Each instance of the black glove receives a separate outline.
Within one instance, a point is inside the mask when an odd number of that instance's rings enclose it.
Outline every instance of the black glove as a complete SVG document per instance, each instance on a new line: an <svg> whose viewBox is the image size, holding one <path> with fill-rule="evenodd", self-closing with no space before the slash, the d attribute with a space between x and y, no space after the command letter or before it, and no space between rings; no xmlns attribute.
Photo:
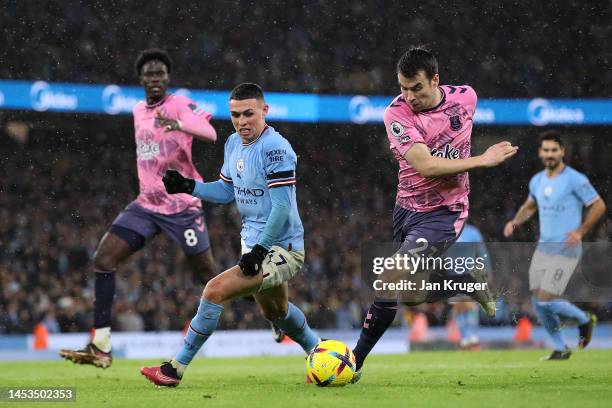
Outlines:
<svg viewBox="0 0 612 408"><path fill-rule="evenodd" d="M162 179L166 190L169 194L173 194L182 193L192 194L195 187L195 180L183 177L178 171L174 170L167 170L165 174Z"/></svg>
<svg viewBox="0 0 612 408"><path fill-rule="evenodd" d="M262 268L262 264L265 258L269 251L261 245L257 244L252 248L251 252L243 254L239 262L239 266L245 276L254 276L258 274Z"/></svg>

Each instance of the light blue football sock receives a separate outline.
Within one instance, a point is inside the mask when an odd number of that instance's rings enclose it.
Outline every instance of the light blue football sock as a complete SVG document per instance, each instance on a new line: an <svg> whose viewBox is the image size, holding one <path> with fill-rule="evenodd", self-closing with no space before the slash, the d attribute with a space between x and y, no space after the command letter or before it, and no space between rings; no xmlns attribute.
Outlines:
<svg viewBox="0 0 612 408"><path fill-rule="evenodd" d="M479 309L473 309L466 312L466 319L467 323L468 331L470 338L478 338L479 318Z"/></svg>
<svg viewBox="0 0 612 408"><path fill-rule="evenodd" d="M559 300L549 301L549 307L553 312L562 317L568 319L572 319L576 321L580 325L587 323L589 319L586 313L573 304L566 300L558 299Z"/></svg>
<svg viewBox="0 0 612 408"><path fill-rule="evenodd" d="M300 345L306 353L310 353L319 342L319 338L308 325L305 316L301 310L290 302L289 301L287 314L284 318L278 319L272 322L277 327L282 330L285 334Z"/></svg>
<svg viewBox="0 0 612 408"><path fill-rule="evenodd" d="M470 335L469 328L468 316L468 312L467 313L466 311L455 314L454 319L456 323L461 336L461 339L464 340L468 339Z"/></svg>
<svg viewBox="0 0 612 408"><path fill-rule="evenodd" d="M538 316L547 332L552 338L555 350L563 351L568 348L561 334L560 327L561 326L559 317L550 308L549 302L541 301L532 297L532 304Z"/></svg>
<svg viewBox="0 0 612 408"><path fill-rule="evenodd" d="M202 297L196 314L191 321L188 330L184 339L184 343L181 349L177 354L175 358L180 364L187 365L189 364L205 342L216 329L223 307L208 301Z"/></svg>

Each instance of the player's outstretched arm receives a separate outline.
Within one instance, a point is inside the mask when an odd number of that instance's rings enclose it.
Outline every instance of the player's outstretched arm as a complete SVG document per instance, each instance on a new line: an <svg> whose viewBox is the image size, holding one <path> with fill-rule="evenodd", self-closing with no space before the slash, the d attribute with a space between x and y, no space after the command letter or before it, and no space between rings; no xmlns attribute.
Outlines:
<svg viewBox="0 0 612 408"><path fill-rule="evenodd" d="M537 210L537 206L535 201L529 196L527 199L519 209L514 218L506 223L504 230L504 236L507 238L511 236L516 228L526 222L530 217L534 215Z"/></svg>
<svg viewBox="0 0 612 408"><path fill-rule="evenodd" d="M461 159L454 160L432 156L426 145L422 143L417 143L408 150L404 156L408 163L418 171L423 177L430 178L442 177L461 173L479 168L495 167L516 154L518 147L512 145L508 142L504 141L496 144L488 148L482 155Z"/></svg>
<svg viewBox="0 0 612 408"><path fill-rule="evenodd" d="M223 180L218 180L214 182L207 182L207 183L196 181L192 195L206 201L219 204L227 204L231 202L235 199L233 185Z"/></svg>
<svg viewBox="0 0 612 408"><path fill-rule="evenodd" d="M166 189L169 194L176 194L181 193L190 194L203 200L215 203L226 204L234 200L234 192L231 184L223 180L219 180L214 182L204 183L182 176L177 170L167 170L162 180Z"/></svg>

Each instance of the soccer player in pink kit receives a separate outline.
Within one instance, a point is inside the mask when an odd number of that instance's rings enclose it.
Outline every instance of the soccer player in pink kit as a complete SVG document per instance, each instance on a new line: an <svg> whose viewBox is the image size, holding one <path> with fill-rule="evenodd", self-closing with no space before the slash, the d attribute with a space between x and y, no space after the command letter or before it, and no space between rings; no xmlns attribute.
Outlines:
<svg viewBox="0 0 612 408"><path fill-rule="evenodd" d="M216 142L216 131L210 123L211 114L199 109L192 100L183 96L168 93L172 61L165 51L158 49L147 49L139 55L135 64L136 72L145 91L146 101L139 102L133 109L138 172L140 191L139 196L120 213L101 240L94 256L95 284L94 319L94 333L92 341L82 350L60 350L60 355L65 359L81 364L91 364L97 367L108 368L112 362L110 335L111 313L115 289L115 273L119 265L144 246L146 242L162 231L181 246L196 274L203 283L212 278L213 262L208 234L199 200L188 194L167 194L161 179L166 170L175 169L193 179L202 180L192 162L192 144L194 138L210 142Z"/></svg>
<svg viewBox="0 0 612 408"><path fill-rule="evenodd" d="M397 66L397 76L401 92L385 110L384 121L392 153L399 163L398 189L393 217L393 237L400 254L416 254L423 253L429 256L438 256L458 238L467 217L469 186L468 171L478 168L494 167L516 154L518 148L505 141L491 146L481 155L471 157L471 134L477 98L475 91L469 86L444 86L439 84L438 63L433 54L424 48L412 47L400 59ZM357 382L361 377L364 360L395 318L397 307L397 300L374 301L367 313L359 340L354 350L357 362L357 372L352 382ZM475 298L490 316L495 314L495 305L488 293L479 291L467 293L460 290L430 290L423 301L430 302L449 298L459 293L465 293ZM451 280L460 283L475 283L479 280L469 274L444 276L434 273L428 280L433 283Z"/></svg>

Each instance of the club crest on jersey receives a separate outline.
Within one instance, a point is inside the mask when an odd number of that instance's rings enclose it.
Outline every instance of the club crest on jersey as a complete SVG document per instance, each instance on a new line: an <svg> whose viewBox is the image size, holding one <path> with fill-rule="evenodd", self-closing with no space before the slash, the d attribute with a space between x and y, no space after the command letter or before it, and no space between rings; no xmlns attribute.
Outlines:
<svg viewBox="0 0 612 408"><path fill-rule="evenodd" d="M544 192L544 196L549 197L551 196L553 192L553 188L550 186L546 186L544 189L543 194Z"/></svg>
<svg viewBox="0 0 612 408"><path fill-rule="evenodd" d="M450 123L450 127L453 131L457 131L461 129L462 128L462 124L461 119L459 115L454 115L449 118Z"/></svg>
<svg viewBox="0 0 612 408"><path fill-rule="evenodd" d="M468 116L466 111L460 104L454 103L444 110L444 112L449 118L450 126L451 130L456 131L461 130L463 122L462 121L463 119L467 119Z"/></svg>
<svg viewBox="0 0 612 408"><path fill-rule="evenodd" d="M244 158L243 160L242 158L237 161L236 167L239 172L242 172L244 169Z"/></svg>

